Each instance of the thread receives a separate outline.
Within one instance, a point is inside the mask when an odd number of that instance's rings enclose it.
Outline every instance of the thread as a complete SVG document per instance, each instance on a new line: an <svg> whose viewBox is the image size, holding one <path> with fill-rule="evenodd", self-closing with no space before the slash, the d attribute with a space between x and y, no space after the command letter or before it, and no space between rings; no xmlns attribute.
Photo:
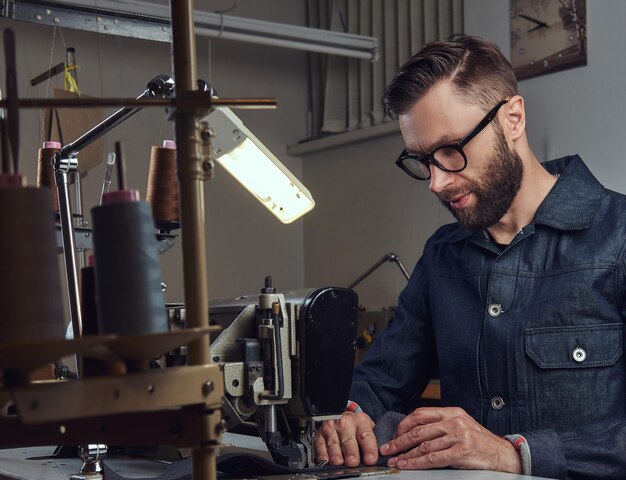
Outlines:
<svg viewBox="0 0 626 480"><path fill-rule="evenodd" d="M161 146L152 146L151 150L146 199L151 206L155 227L161 231L170 231L179 227L179 199L178 184L176 172L176 157L175 142L166 139Z"/></svg>
<svg viewBox="0 0 626 480"><path fill-rule="evenodd" d="M58 199L56 192L56 185L53 165L52 165L51 161L54 154L62 148L60 142L46 141L38 153L38 164L37 187L52 189L53 192L51 205L54 212L59 212Z"/></svg>
<svg viewBox="0 0 626 480"><path fill-rule="evenodd" d="M50 213L49 207L52 202L52 192L47 189L20 186L21 182L14 179L6 180L4 175L0 175L0 231L4 232L0 237L0 304L5 314L0 316L0 342L47 340L64 338L65 328L62 293L57 255L53 217Z"/></svg>
<svg viewBox="0 0 626 480"><path fill-rule="evenodd" d="M103 198L103 204L92 209L93 230L95 257L96 296L98 333L124 335L147 334L169 331L161 284L160 266L158 260L156 240L153 231L152 218L148 202L132 201L138 198L138 194L125 192L107 192Z"/></svg>

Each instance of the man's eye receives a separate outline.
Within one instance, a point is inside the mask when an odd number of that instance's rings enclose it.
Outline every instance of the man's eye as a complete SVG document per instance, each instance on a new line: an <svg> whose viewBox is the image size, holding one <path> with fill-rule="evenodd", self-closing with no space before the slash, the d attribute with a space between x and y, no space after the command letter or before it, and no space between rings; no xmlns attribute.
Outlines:
<svg viewBox="0 0 626 480"><path fill-rule="evenodd" d="M437 156L443 156L447 157L454 156L458 155L458 151L455 149L451 147L443 147L439 149L436 151Z"/></svg>

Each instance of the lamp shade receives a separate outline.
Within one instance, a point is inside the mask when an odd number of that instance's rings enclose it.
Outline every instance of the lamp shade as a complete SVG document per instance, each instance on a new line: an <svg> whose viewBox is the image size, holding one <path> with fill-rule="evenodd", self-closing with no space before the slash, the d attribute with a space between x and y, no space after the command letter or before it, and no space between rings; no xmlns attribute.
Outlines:
<svg viewBox="0 0 626 480"><path fill-rule="evenodd" d="M204 120L208 122L215 134L212 145L216 160L271 212L283 223L291 223L313 209L315 204L311 194L301 182L248 130L240 119L230 109L221 107L213 110Z"/></svg>

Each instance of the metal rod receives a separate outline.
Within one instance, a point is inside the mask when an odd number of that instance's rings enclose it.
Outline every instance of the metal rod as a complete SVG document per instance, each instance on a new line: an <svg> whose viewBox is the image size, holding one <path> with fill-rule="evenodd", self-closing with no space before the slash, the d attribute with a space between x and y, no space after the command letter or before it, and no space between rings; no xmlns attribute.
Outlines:
<svg viewBox="0 0 626 480"><path fill-rule="evenodd" d="M175 121L175 128L177 147L177 167L180 190L185 302L188 328L208 326L208 290L206 256L206 241L203 182L205 177L202 167L198 121L193 112L184 109L176 110ZM177 102L197 88L195 36L193 26L193 0L170 0L172 24L172 43L174 72L177 83ZM213 480L217 479L216 458L216 445L209 444L205 447L195 448L192 452L193 478L197 480ZM189 344L188 351L188 365L210 364L209 342L203 339Z"/></svg>
<svg viewBox="0 0 626 480"><path fill-rule="evenodd" d="M350 284L347 288L353 288L360 283L382 265L386 262L395 262L407 280L409 280L410 276L398 255L394 253L389 253L385 255L371 267Z"/></svg>
<svg viewBox="0 0 626 480"><path fill-rule="evenodd" d="M82 336L82 321L80 300L78 278L76 266L75 242L69 194L69 175L66 171L55 170L55 177L57 188L61 222L63 247L66 270L66 279L67 289L73 333L73 338L78 338ZM80 377L81 372L78 372Z"/></svg>
<svg viewBox="0 0 626 480"><path fill-rule="evenodd" d="M81 150L133 115L140 111L140 108L134 107L125 107L120 109L92 128L77 139L61 148L55 155L61 158L66 158L77 155ZM160 97L168 97L173 93L174 87L173 79L166 75L160 75L149 82L144 92L137 97L138 100L149 98Z"/></svg>
<svg viewBox="0 0 626 480"><path fill-rule="evenodd" d="M82 175L80 171L76 170L74 175L75 197L75 205L76 213L78 216L76 219L76 227L81 228L85 227L84 218L82 195ZM84 249L81 249L78 256L79 262L78 268L81 269L86 265L86 253Z"/></svg>
<svg viewBox="0 0 626 480"><path fill-rule="evenodd" d="M278 431L278 426L276 409L276 405L268 405L265 409L265 433L273 433Z"/></svg>
<svg viewBox="0 0 626 480"><path fill-rule="evenodd" d="M400 257L396 255L396 257L394 260L407 280L411 279L410 278L410 274L409 273L406 269L404 265L400 259Z"/></svg>
<svg viewBox="0 0 626 480"><path fill-rule="evenodd" d="M170 99L112 98L82 98L52 99L19 99L17 103L19 108L84 108L107 107L138 107L142 108L155 107L174 106L175 101ZM197 107L209 109L213 106L220 106L236 108L273 109L277 107L277 102L275 98L211 98L208 96L205 98L201 97L195 100ZM7 108L7 100L0 100L0 108Z"/></svg>
<svg viewBox="0 0 626 480"><path fill-rule="evenodd" d="M208 325L208 303L205 243L205 222L202 160L199 151L199 138L196 120L193 113L178 110L176 114L177 168L180 186L183 248L184 283L188 329ZM193 0L171 0L173 39L174 70L177 81L177 98L196 88L196 77L195 40L193 34ZM205 364L210 362L207 341L190 343L188 357L190 365Z"/></svg>
<svg viewBox="0 0 626 480"><path fill-rule="evenodd" d="M31 86L36 86L41 83L48 80L53 77L60 73L64 72L65 64L63 61L48 70L38 75L29 81Z"/></svg>

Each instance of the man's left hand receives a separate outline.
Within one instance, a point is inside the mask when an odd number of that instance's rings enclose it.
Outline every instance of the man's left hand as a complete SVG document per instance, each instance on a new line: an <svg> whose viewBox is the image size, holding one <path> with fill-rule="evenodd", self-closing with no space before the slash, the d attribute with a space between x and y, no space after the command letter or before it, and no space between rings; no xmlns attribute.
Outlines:
<svg viewBox="0 0 626 480"><path fill-rule="evenodd" d="M450 467L461 469L481 469L517 473L522 473L521 459L518 450L508 441L492 433L477 422L461 408L418 408L410 414L398 425L394 439L380 447L381 455L389 456L405 452L388 460L388 466L404 469L424 469Z"/></svg>

